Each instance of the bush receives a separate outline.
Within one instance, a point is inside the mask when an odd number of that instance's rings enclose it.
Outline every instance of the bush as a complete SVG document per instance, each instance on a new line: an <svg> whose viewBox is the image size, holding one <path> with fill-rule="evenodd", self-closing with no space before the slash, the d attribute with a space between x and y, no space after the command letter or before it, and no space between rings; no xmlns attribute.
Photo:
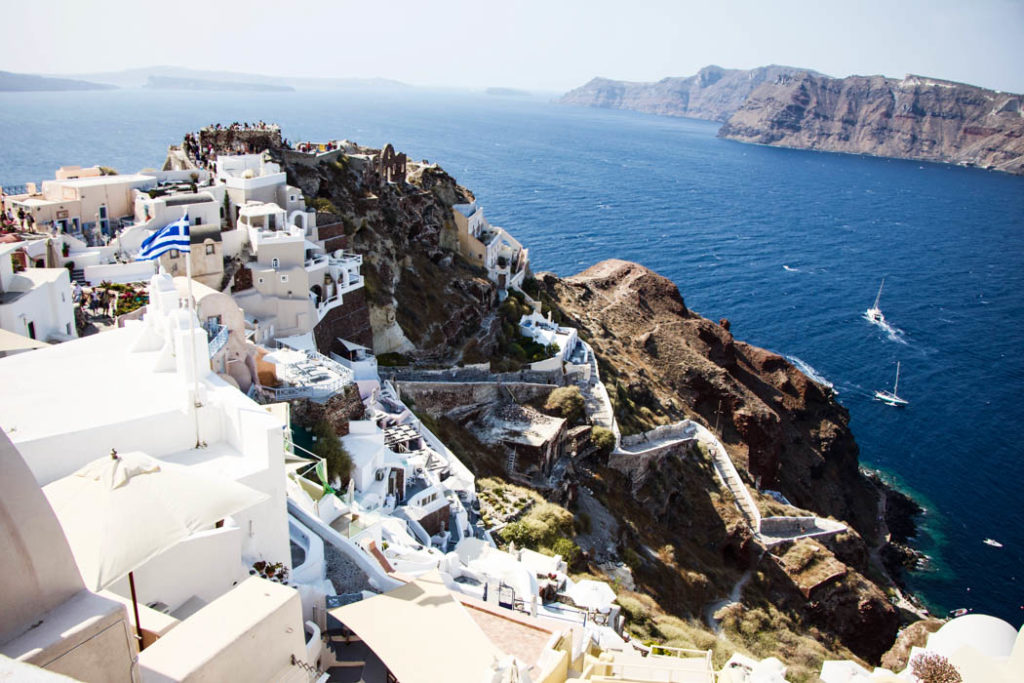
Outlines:
<svg viewBox="0 0 1024 683"><path fill-rule="evenodd" d="M321 419L314 426L313 433L317 438L313 451L317 456L325 459L327 463L328 475L329 479L339 478L342 486L347 485L353 468L351 457L343 447L332 425L326 419Z"/></svg>
<svg viewBox="0 0 1024 683"><path fill-rule="evenodd" d="M556 555L560 555L570 568L575 565L581 556L581 550L577 544L567 538L562 537L556 540L551 548L552 552Z"/></svg>
<svg viewBox="0 0 1024 683"><path fill-rule="evenodd" d="M936 654L922 654L914 658L911 663L912 674L922 683L962 683L962 678L958 671L946 658Z"/></svg>
<svg viewBox="0 0 1024 683"><path fill-rule="evenodd" d="M315 198L310 203L311 206L316 209L317 212L334 214L337 215L341 213L331 200L324 198Z"/></svg>
<svg viewBox="0 0 1024 683"><path fill-rule="evenodd" d="M510 523L499 533L506 543L513 542L520 547L524 547L543 552L547 551L553 554L562 554L556 548L561 540L572 543L569 539L573 534L574 521L572 513L557 504L545 502L535 506L521 520Z"/></svg>
<svg viewBox="0 0 1024 683"><path fill-rule="evenodd" d="M597 449L599 456L606 457L615 449L615 434L610 430L600 426L594 426L591 432L591 440L593 444Z"/></svg>
<svg viewBox="0 0 1024 683"><path fill-rule="evenodd" d="M570 422L575 422L582 418L585 404L584 399L578 387L574 385L566 387L560 387L551 392L544 406L544 410L556 413Z"/></svg>

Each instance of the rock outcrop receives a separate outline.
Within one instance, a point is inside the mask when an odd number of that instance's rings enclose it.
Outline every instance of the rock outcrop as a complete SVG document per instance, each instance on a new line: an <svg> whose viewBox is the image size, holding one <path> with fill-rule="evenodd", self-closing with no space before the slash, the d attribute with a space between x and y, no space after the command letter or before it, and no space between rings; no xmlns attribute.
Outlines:
<svg viewBox="0 0 1024 683"><path fill-rule="evenodd" d="M586 84L563 95L559 101L563 104L630 110L639 112L724 122L743 105L750 93L760 85L796 75L813 72L790 67L773 65L748 70L728 69L711 65L688 77L669 77L653 83L620 81L596 77Z"/></svg>
<svg viewBox="0 0 1024 683"><path fill-rule="evenodd" d="M496 300L496 287L476 270L443 248L457 239L451 205L472 200L472 194L435 164L408 162L408 177L398 182L388 182L381 177L377 161L381 151L346 142L343 150L315 157L272 144L270 152L286 171L289 183L300 188L308 199L343 225L346 246L364 257L362 272L366 280L364 293L368 305L373 347L377 353L398 352L440 363L451 358L474 331Z"/></svg>
<svg viewBox="0 0 1024 683"><path fill-rule="evenodd" d="M631 481L615 485L617 490L630 490L631 502L609 494L607 506L638 533L632 542L640 547L675 547L675 556L691 558L682 575L704 574L703 591L712 593L723 572L756 568L764 578L761 589L794 622L813 624L838 638L845 648L875 663L894 641L901 617L884 592L892 586L873 583L868 547L880 542L878 518L882 489L859 471L857 446L849 429L847 411L835 401L830 389L814 382L780 356L734 339L727 327L690 312L674 283L639 265L611 259L566 279L540 274L538 296L564 323L576 326L594 350L623 432L638 432L663 422L689 418L716 429L749 487L779 490L797 507L847 522L852 530L828 542L779 547L762 556L733 507L707 497L718 485L699 452L670 454L646 465ZM647 593L677 609L694 609L685 598L687 583L674 578L672 569L651 559L650 566L637 572L638 583ZM776 514L775 503L754 493L763 510ZM718 569L709 555L699 549L716 548ZM608 482L613 475L600 470L594 480ZM689 586L690 601L700 594Z"/></svg>
<svg viewBox="0 0 1024 683"><path fill-rule="evenodd" d="M944 162L981 167L1024 175L1024 97L953 82L911 75L901 80L877 76L853 76L839 80L808 72L764 83L750 93L743 105L730 117L719 133L722 138L778 146Z"/></svg>

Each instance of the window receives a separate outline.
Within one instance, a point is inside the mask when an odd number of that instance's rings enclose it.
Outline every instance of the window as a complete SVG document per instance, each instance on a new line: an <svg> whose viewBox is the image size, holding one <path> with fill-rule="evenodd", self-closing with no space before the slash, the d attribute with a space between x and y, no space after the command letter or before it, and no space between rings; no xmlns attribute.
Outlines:
<svg viewBox="0 0 1024 683"><path fill-rule="evenodd" d="M288 275L286 274L281 274L280 277L280 282L283 283L287 283L288 281Z"/></svg>
<svg viewBox="0 0 1024 683"><path fill-rule="evenodd" d="M194 219L194 225L202 225L203 223L202 217L198 216L197 215Z"/></svg>
<svg viewBox="0 0 1024 683"><path fill-rule="evenodd" d="M279 258L271 258L271 262L272 268L277 269L279 268L280 264Z"/></svg>
<svg viewBox="0 0 1024 683"><path fill-rule="evenodd" d="M179 257L179 252L177 249L173 249L168 252L169 254L169 258L173 260L174 259L178 259Z"/></svg>
<svg viewBox="0 0 1024 683"><path fill-rule="evenodd" d="M264 279L263 277L259 277L257 280L257 283L260 284L264 284Z"/></svg>
<svg viewBox="0 0 1024 683"><path fill-rule="evenodd" d="M215 252L215 245L213 244L206 244L205 247L205 251L206 255L213 255Z"/></svg>

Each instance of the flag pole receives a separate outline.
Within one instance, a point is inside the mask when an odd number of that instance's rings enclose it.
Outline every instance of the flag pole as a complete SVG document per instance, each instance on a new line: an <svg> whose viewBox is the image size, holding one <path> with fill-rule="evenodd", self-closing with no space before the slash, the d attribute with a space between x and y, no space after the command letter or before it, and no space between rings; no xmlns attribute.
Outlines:
<svg viewBox="0 0 1024 683"><path fill-rule="evenodd" d="M193 410L196 440L195 449L203 447L200 435L198 408L202 407L199 398L198 365L198 358L195 343L195 327L196 313L194 309L194 301L192 289L191 245L189 220L188 220L187 209L183 217L189 236L189 248L186 259L187 297L192 367L194 397L193 398Z"/></svg>

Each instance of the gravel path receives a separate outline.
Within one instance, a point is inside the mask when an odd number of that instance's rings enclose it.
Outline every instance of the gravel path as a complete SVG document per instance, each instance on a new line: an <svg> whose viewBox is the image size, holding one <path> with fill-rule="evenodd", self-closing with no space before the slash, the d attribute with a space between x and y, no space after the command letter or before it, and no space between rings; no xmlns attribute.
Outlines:
<svg viewBox="0 0 1024 683"><path fill-rule="evenodd" d="M324 553L327 566L327 577L333 584L337 594L357 592L364 590L374 590L368 581L366 574L353 562L340 551L325 541L324 546Z"/></svg>

